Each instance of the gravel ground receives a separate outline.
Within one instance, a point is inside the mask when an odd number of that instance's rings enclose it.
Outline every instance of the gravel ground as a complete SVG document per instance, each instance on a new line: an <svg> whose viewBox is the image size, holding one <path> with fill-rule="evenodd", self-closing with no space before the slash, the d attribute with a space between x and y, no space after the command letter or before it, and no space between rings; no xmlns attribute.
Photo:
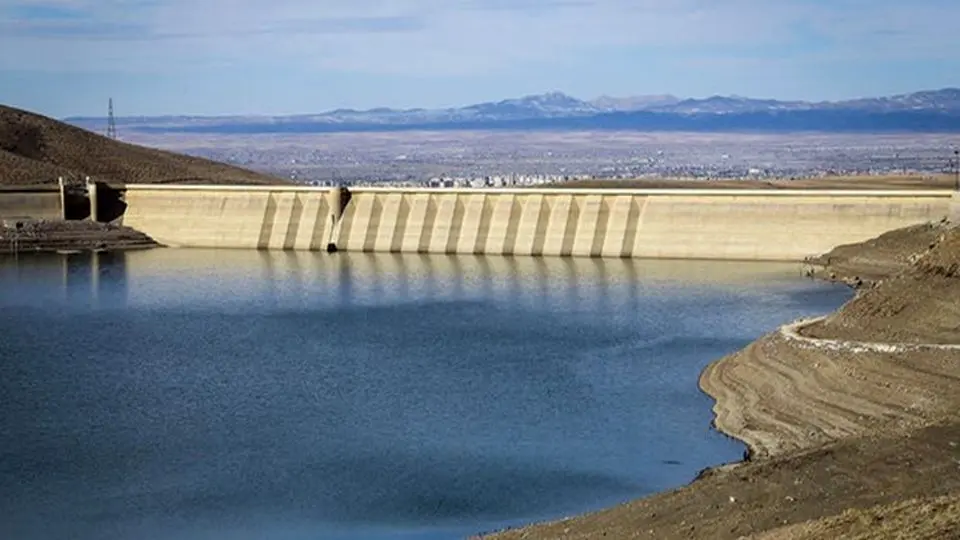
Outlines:
<svg viewBox="0 0 960 540"><path fill-rule="evenodd" d="M159 246L156 242L146 235L128 227L87 221L8 220L0 223L0 253L70 250L105 250L149 248Z"/></svg>

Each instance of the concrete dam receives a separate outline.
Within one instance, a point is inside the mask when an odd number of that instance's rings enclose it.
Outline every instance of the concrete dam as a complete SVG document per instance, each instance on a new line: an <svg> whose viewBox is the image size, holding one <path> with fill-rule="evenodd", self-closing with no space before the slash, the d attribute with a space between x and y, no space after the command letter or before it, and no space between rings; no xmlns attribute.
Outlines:
<svg viewBox="0 0 960 540"><path fill-rule="evenodd" d="M687 189L649 189L645 190L360 188L354 189L262 186L126 185L122 190L124 209L122 222L171 247L324 250L331 244L345 251L616 257L681 258L759 260L798 260L828 251L837 245L862 241L896 228L943 219L957 209L959 198L947 190L874 191Z"/></svg>

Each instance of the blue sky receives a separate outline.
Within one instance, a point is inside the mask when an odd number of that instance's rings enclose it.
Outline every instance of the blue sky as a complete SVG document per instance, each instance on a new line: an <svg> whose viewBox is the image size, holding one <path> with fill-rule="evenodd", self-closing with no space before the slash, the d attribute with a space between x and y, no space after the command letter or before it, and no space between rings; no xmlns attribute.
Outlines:
<svg viewBox="0 0 960 540"><path fill-rule="evenodd" d="M191 114L276 114L314 112L337 108L453 106L557 90L582 98L669 93L684 97L732 94L790 99L830 99L882 95L960 85L960 0L501 0L0 0L0 102L54 116L103 115L108 96L114 98L118 115Z"/></svg>

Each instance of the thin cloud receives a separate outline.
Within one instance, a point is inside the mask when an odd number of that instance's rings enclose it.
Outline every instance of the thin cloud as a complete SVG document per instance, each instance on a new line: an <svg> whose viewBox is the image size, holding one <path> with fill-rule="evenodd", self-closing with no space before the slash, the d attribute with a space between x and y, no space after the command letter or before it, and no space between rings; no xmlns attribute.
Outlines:
<svg viewBox="0 0 960 540"><path fill-rule="evenodd" d="M745 0L712 1L700 0L360 0L272 0L266 4L261 0L20 0L0 9L0 49L28 51L27 55L0 55L0 69L99 69L107 65L145 65L157 71L174 71L184 62L237 63L270 61L304 70L342 70L378 74L454 76L515 72L531 65L602 61L609 55L697 57L773 58L783 60L830 56L882 59L884 55L918 58L941 57L955 38L942 26L945 20L960 19L960 1L916 0L908 5L890 0L837 0L833 2Z"/></svg>
<svg viewBox="0 0 960 540"><path fill-rule="evenodd" d="M277 35L330 35L409 32L421 30L425 27L422 21L409 17L342 17L344 18L282 21L246 28L230 28L213 31L173 32L138 22L102 21L83 19L40 19L0 22L0 32L7 38L19 38L54 41L117 41L142 42L205 38Z"/></svg>

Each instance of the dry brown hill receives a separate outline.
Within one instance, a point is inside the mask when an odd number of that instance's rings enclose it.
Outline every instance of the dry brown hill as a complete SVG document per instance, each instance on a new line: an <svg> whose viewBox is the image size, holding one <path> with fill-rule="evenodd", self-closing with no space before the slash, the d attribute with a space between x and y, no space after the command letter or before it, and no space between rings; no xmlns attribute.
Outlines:
<svg viewBox="0 0 960 540"><path fill-rule="evenodd" d="M116 141L38 114L0 105L0 185L56 184L59 175L75 181L89 175L93 179L110 182L131 183L206 183L229 184L287 184L283 179L216 162Z"/></svg>

